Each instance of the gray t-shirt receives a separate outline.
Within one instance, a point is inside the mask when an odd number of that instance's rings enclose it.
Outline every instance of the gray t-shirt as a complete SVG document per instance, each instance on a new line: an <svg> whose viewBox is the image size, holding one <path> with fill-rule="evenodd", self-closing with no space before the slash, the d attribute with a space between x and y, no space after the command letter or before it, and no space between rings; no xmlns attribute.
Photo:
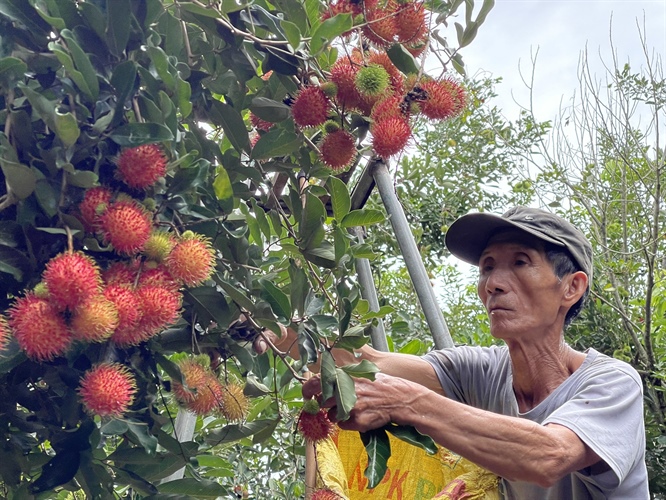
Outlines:
<svg viewBox="0 0 666 500"><path fill-rule="evenodd" d="M548 489L526 482L501 480L500 491L505 499L536 500L628 499L645 500L649 498L647 473L645 462L645 434L643 416L642 384L637 372L628 364L589 349L583 364L542 402L526 413L520 413L513 390L511 362L507 346L477 347L466 346L429 352L424 357L434 368L446 395L452 399L477 408L505 415L529 419L540 424L555 423L569 428L611 467L599 474L585 469L570 474Z"/></svg>

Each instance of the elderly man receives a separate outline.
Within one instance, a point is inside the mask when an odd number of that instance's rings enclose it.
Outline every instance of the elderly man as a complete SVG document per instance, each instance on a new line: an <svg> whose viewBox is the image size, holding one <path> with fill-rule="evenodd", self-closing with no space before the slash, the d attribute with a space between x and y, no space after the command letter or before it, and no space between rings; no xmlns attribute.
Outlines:
<svg viewBox="0 0 666 500"><path fill-rule="evenodd" d="M500 493L507 499L649 499L647 478L641 380L632 366L591 349L579 353L565 343L563 330L578 313L589 291L593 268L591 246L583 234L570 223L546 211L517 206L501 216L482 213L469 214L458 219L448 230L445 243L452 254L479 267L478 294L488 313L491 334L505 344L487 348L466 346L435 351L421 357L376 351L368 346L359 350L361 358L375 362L381 371L374 381L356 379L357 400L349 420L338 423L342 428L363 431L376 428L389 422L410 425L442 445L501 476ZM312 379L303 386L304 397L312 397L320 391L318 379ZM336 350L336 361L341 364L357 361L349 352Z"/></svg>

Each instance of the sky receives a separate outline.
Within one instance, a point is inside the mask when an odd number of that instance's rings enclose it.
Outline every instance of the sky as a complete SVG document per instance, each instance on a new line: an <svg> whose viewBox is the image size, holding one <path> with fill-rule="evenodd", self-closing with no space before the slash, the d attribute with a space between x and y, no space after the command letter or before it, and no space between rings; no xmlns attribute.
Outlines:
<svg viewBox="0 0 666 500"><path fill-rule="evenodd" d="M525 78L532 78L532 56L537 54L534 84L534 107L538 121L556 118L561 103L567 105L578 85L577 72L581 52L587 47L589 60L594 73L603 76L603 61L612 65L610 42L611 34L620 64L628 62L637 69L644 61L637 24L644 25L649 49L661 53L662 61L666 58L666 0L497 0L474 41L461 51L468 75L472 76L486 72L493 76L502 77L503 81L496 89L499 95L496 105L502 109L507 118L516 119L519 106L529 107L529 93L521 79L521 72ZM475 4L481 5L483 0L476 0Z"/></svg>

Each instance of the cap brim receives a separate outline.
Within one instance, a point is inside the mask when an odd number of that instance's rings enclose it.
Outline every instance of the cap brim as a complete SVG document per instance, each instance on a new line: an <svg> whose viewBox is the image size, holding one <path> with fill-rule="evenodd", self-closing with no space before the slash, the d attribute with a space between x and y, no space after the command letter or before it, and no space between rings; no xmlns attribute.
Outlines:
<svg viewBox="0 0 666 500"><path fill-rule="evenodd" d="M454 256L472 265L478 265L482 252L486 247L491 236L500 229L517 229L534 236L546 242L565 247L564 243L548 236L543 233L516 222L506 219L494 214L484 213L472 213L463 216L456 220L450 227L445 236L445 243L447 248Z"/></svg>

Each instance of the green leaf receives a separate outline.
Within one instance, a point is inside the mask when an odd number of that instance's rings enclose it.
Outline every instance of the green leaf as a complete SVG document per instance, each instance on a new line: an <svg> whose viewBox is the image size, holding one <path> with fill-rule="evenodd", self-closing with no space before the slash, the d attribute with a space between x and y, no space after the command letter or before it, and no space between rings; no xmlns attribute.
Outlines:
<svg viewBox="0 0 666 500"><path fill-rule="evenodd" d="M408 443L421 448L431 455L438 453L438 448L435 442L429 437L418 432L414 427L395 424L390 423L384 426L383 429L400 439Z"/></svg>
<svg viewBox="0 0 666 500"><path fill-rule="evenodd" d="M23 93L26 96L32 107L34 112L40 117L49 128L55 129L55 110L56 106L55 102L49 100L41 94L20 82L16 85Z"/></svg>
<svg viewBox="0 0 666 500"><path fill-rule="evenodd" d="M176 88L178 107L180 110L182 119L187 118L190 114L193 108L191 100L191 87L189 83L178 76L176 79Z"/></svg>
<svg viewBox="0 0 666 500"><path fill-rule="evenodd" d="M27 256L17 249L4 245L0 245L0 273L11 274L17 281L22 282L25 271L26 273L30 268L30 262Z"/></svg>
<svg viewBox="0 0 666 500"><path fill-rule="evenodd" d="M39 179L36 183L34 192L38 202L44 213L50 217L54 217L58 211L58 201L59 194L47 179Z"/></svg>
<svg viewBox="0 0 666 500"><path fill-rule="evenodd" d="M297 25L291 22L286 20L281 20L280 25L288 41L291 46L293 51L297 51L301 43L301 33Z"/></svg>
<svg viewBox="0 0 666 500"><path fill-rule="evenodd" d="M46 35L51 31L51 27L39 16L30 3L23 0L2 0L0 3L0 13L15 21L17 21L28 29L28 31L40 36Z"/></svg>
<svg viewBox="0 0 666 500"><path fill-rule="evenodd" d="M128 421L128 430L149 455L155 456L158 442L157 437L151 434L148 425L143 423L139 423Z"/></svg>
<svg viewBox="0 0 666 500"><path fill-rule="evenodd" d="M344 217L340 223L341 227L348 228L358 226L365 226L381 222L386 218L381 211L373 209L359 209L357 210L353 210Z"/></svg>
<svg viewBox="0 0 666 500"><path fill-rule="evenodd" d="M277 157L285 156L297 150L302 144L302 139L295 133L281 129L272 128L269 132L261 136L252 149L251 156L254 159L267 159Z"/></svg>
<svg viewBox="0 0 666 500"><path fill-rule="evenodd" d="M169 141L173 139L173 135L169 129L161 124L145 122L147 123L128 123L116 129L111 133L110 138L115 142L121 146L127 146L131 147L158 142Z"/></svg>
<svg viewBox="0 0 666 500"><path fill-rule="evenodd" d="M148 47L147 50L149 56L157 73L169 92L174 92L176 87L176 80L174 75L176 71L174 67L170 64L168 56L161 47Z"/></svg>
<svg viewBox="0 0 666 500"><path fill-rule="evenodd" d="M319 266L331 269L335 268L337 266L336 257L333 245L327 241L323 241L319 247L307 249L302 251L303 256L308 260Z"/></svg>
<svg viewBox="0 0 666 500"><path fill-rule="evenodd" d="M210 498L214 499L220 497L227 497L231 494L226 488L214 481L206 479L184 478L160 484L158 487L159 493L166 493L190 495L196 498Z"/></svg>
<svg viewBox="0 0 666 500"><path fill-rule="evenodd" d="M234 205L233 190L230 178L227 172L223 166L219 165L216 169L216 175L212 185L220 207L224 213L231 213Z"/></svg>
<svg viewBox="0 0 666 500"><path fill-rule="evenodd" d="M233 318L231 311L223 294L219 291L212 287L204 286L193 288L188 288L183 291L185 300L194 307L197 312L201 324L206 325L212 321L216 322L220 327L224 328L232 322Z"/></svg>
<svg viewBox="0 0 666 500"><path fill-rule="evenodd" d="M329 350L325 350L321 356L321 367L320 371L321 375L322 395L322 400L325 401L335 396L335 386L337 381L335 360Z"/></svg>
<svg viewBox="0 0 666 500"><path fill-rule="evenodd" d="M387 462L391 455L390 441L388 435L384 429L380 428L362 433L360 435L368 456L368 464L364 472L365 477L368 479L368 488L371 489L376 487L384 477L388 469Z"/></svg>
<svg viewBox="0 0 666 500"><path fill-rule="evenodd" d="M99 94L99 84L95 70L90 59L76 41L71 31L66 29L61 31L60 35L66 43L67 47L77 71L81 76L82 82L75 80L78 86L90 97L92 101L96 101ZM118 0L118 2L112 2L113 4L122 3L123 0Z"/></svg>
<svg viewBox="0 0 666 500"><path fill-rule="evenodd" d="M20 59L12 57L6 57L0 60L0 88L8 90L14 86L19 81L23 79L27 69L27 65Z"/></svg>
<svg viewBox="0 0 666 500"><path fill-rule="evenodd" d="M335 226L334 231L334 242L335 262L339 263L347 251L349 247L349 241L348 234L339 226Z"/></svg>
<svg viewBox="0 0 666 500"><path fill-rule="evenodd" d="M375 374L380 372L379 368L373 363L367 360L363 360L359 363L348 365L341 367L344 372L353 377L360 378L366 378L370 380L375 380Z"/></svg>
<svg viewBox="0 0 666 500"><path fill-rule="evenodd" d="M107 12L106 39L110 52L117 57L122 57L129 40L131 23L129 17L131 14L131 5L130 0L110 0L106 2Z"/></svg>
<svg viewBox="0 0 666 500"><path fill-rule="evenodd" d="M246 311L250 312L254 312L256 308L255 304L242 292L232 284L221 279L218 281L220 285L233 301L240 307Z"/></svg>
<svg viewBox="0 0 666 500"><path fill-rule="evenodd" d="M279 319L286 321L291 321L291 307L288 296L283 292L274 284L269 280L263 278L258 280L262 288L261 293L261 297L269 303L273 311Z"/></svg>
<svg viewBox="0 0 666 500"><path fill-rule="evenodd" d="M290 281L290 300L294 313L299 313L302 317L305 313L305 300L311 289L307 276L302 267L296 265L294 260L290 259L290 264L288 269Z"/></svg>
<svg viewBox="0 0 666 500"><path fill-rule="evenodd" d="M275 100L263 97L254 97L250 106L250 109L255 115L263 120L274 123L282 121L286 119L290 116L291 112L289 107L283 103Z"/></svg>
<svg viewBox="0 0 666 500"><path fill-rule="evenodd" d="M125 103L130 97L134 88L137 72L136 63L133 61L123 61L114 68L110 83L115 89L117 100L113 116L113 124L116 125L123 118Z"/></svg>
<svg viewBox="0 0 666 500"><path fill-rule="evenodd" d="M0 158L0 166L3 172L7 184L15 196L20 199L25 199L33 193L36 185L36 174L28 167L21 164L10 162L6 159Z"/></svg>
<svg viewBox="0 0 666 500"><path fill-rule="evenodd" d="M80 452L77 450L65 450L59 452L42 467L41 476L30 484L30 489L31 493L35 494L51 490L58 486L66 483L73 479L80 465Z"/></svg>
<svg viewBox="0 0 666 500"><path fill-rule="evenodd" d="M347 186L343 181L333 176L329 176L326 186L331 197L331 202L334 218L340 222L350 211L351 207L351 200Z"/></svg>
<svg viewBox="0 0 666 500"><path fill-rule="evenodd" d="M249 135L245 124L239 112L231 106L218 100L212 100L212 107L217 113L218 119L225 133L225 137L228 138L234 148L240 153L249 148Z"/></svg>
<svg viewBox="0 0 666 500"><path fill-rule="evenodd" d="M387 50L387 54L395 66L402 72L406 74L417 74L419 71L419 67L415 58L406 50L402 44L395 43Z"/></svg>
<svg viewBox="0 0 666 500"><path fill-rule="evenodd" d="M353 26L353 20L351 14L338 14L333 17L326 20L318 26L312 35L310 46L310 55L314 56L333 40L345 32L351 30Z"/></svg>
<svg viewBox="0 0 666 500"><path fill-rule="evenodd" d="M320 245L325 237L325 231L323 225L327 215L325 207L319 198L308 192L305 195L305 202L298 230L299 239L298 244L302 250L310 250Z"/></svg>
<svg viewBox="0 0 666 500"><path fill-rule="evenodd" d="M337 412L335 417L339 420L347 420L352 409L356 402L355 385L352 377L340 368L336 368L336 380L335 393Z"/></svg>
<svg viewBox="0 0 666 500"><path fill-rule="evenodd" d="M70 112L62 114L56 110L55 115L55 131L57 135L66 147L68 147L76 143L80 134L78 123L74 115Z"/></svg>
<svg viewBox="0 0 666 500"><path fill-rule="evenodd" d="M67 178L68 184L78 187L85 188L90 188L96 186L99 180L98 175L91 171L85 171L77 170L73 172L67 172Z"/></svg>
<svg viewBox="0 0 666 500"><path fill-rule="evenodd" d="M256 420L242 424L238 424L228 425L220 429L213 430L204 436L204 440L210 445L215 446L224 443L231 443L264 431L268 428L274 427L277 421L270 419Z"/></svg>

